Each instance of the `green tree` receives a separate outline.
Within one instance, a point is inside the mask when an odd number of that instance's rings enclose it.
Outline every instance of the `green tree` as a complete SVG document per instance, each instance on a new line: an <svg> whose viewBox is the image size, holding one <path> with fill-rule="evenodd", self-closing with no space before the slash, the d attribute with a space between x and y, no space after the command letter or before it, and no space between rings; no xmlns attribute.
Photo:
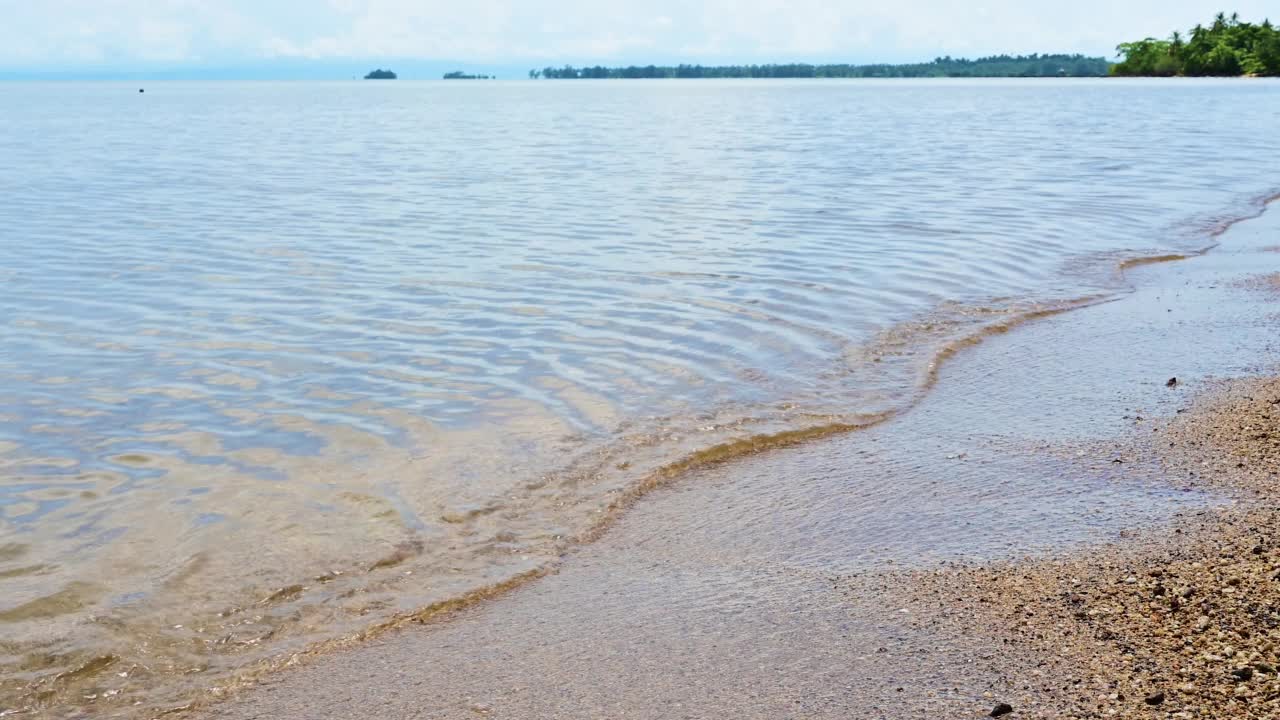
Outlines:
<svg viewBox="0 0 1280 720"><path fill-rule="evenodd" d="M710 78L868 78L891 77L1050 77L1062 75L1077 76L1101 76L1106 74L1109 66L1105 59L1078 55L1048 55L1035 54L1028 56L994 56L972 59L941 57L930 62L898 65L876 64L871 65L829 64L818 65L803 63L723 66L680 65L676 66L575 67L569 66L531 71L530 76L551 79L572 79L577 78L606 79L676 78L685 79Z"/></svg>
<svg viewBox="0 0 1280 720"><path fill-rule="evenodd" d="M1254 46L1252 72L1259 75L1280 76L1280 32L1273 28L1268 20L1261 25L1264 30L1263 35Z"/></svg>
<svg viewBox="0 0 1280 720"><path fill-rule="evenodd" d="M1180 75L1197 76L1280 75L1280 33L1267 19L1257 25L1241 21L1238 14L1217 13L1210 26L1196 25L1185 39L1178 31L1172 34L1169 41L1146 40L1118 45L1117 52L1121 59L1111 69L1113 75Z"/></svg>

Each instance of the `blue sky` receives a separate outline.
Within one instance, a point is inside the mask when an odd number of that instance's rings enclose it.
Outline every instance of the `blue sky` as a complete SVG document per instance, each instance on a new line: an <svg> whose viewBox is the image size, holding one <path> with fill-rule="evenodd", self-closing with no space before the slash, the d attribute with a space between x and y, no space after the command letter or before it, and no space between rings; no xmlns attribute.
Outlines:
<svg viewBox="0 0 1280 720"><path fill-rule="evenodd" d="M1246 19L1261 20L1275 0L1237 0L1234 6L1191 0L876 0L538 0L79 0L0 0L0 71L180 71L234 67L326 67L343 77L346 63L359 68L376 58L452 63L469 67L528 67L562 63L815 61L834 60L857 62L920 60L943 54L971 56L1001 52L1076 52L1110 56L1116 43L1207 22L1217 10L1237 11Z"/></svg>

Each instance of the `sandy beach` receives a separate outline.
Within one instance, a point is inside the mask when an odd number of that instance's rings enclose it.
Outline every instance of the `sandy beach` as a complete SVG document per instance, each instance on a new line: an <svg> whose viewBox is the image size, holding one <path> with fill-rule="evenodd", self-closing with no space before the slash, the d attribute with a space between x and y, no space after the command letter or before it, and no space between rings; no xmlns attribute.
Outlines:
<svg viewBox="0 0 1280 720"><path fill-rule="evenodd" d="M1276 504L1275 483L1280 451L1280 378L1229 381L1210 391L1183 414L1158 424L1123 456L1157 455L1164 473L1194 487L1203 484L1225 488L1240 496L1240 504L1182 517L1169 528L1139 532L1125 542L1075 556L932 573L907 579L912 605L929 607L919 627L942 636L964 637L989 644L981 660L1003 688L1000 701L1030 717L1079 717L1270 718L1280 712L1280 643L1280 506Z"/></svg>
<svg viewBox="0 0 1280 720"><path fill-rule="evenodd" d="M697 470L644 498L599 540L568 553L554 573L501 596L338 653L294 658L293 667L247 687L214 689L186 715L214 718L725 718L1117 717L1274 718L1279 696L1280 556L1274 483L1280 448L1280 379L1272 377L1280 215L1274 211L1231 227L1205 256L1126 269L1135 292L1114 301L1051 317L988 339L942 366L937 387L916 409L874 428Z"/></svg>

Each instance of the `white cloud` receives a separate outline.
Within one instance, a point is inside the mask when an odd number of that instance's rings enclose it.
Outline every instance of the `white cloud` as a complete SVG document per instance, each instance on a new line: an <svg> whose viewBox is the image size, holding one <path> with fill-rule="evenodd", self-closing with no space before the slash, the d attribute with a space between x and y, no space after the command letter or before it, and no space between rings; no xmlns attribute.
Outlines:
<svg viewBox="0 0 1280 720"><path fill-rule="evenodd" d="M252 61L270 57L345 58L400 57L488 62L536 60L549 62L772 60L841 58L856 61L929 57L935 53L1069 51L1107 54L1118 41L1167 32L1209 19L1217 10L1218 0L1078 0L1074 1L986 0L976 5L946 0L895 0L891 3L850 0L546 0L536 3L525 0L186 0L44 0L35 4L6 0L5 21L0 27L0 68L51 64L147 61ZM1266 0L1237 0L1234 6L1246 18L1261 19Z"/></svg>
<svg viewBox="0 0 1280 720"><path fill-rule="evenodd" d="M241 11L241 3L222 0L45 0L38 3L26 3L4 12L5 22L0 25L0 64L12 65L111 60L178 61L198 59L206 53L242 54L262 31L252 14Z"/></svg>

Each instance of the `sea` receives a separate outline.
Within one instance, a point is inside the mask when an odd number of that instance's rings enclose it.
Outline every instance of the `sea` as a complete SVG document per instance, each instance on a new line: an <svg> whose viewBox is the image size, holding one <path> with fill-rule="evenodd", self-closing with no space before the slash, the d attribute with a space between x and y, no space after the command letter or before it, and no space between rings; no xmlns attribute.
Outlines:
<svg viewBox="0 0 1280 720"><path fill-rule="evenodd" d="M1211 248L1219 232L1280 192L1280 82L1266 79L870 80L0 83L0 716L133 717L216 697L307 654L342 647L543 575L651 489L707 465L866 427L909 410L934 387L940 364L993 332L1128 293L1127 267Z"/></svg>

